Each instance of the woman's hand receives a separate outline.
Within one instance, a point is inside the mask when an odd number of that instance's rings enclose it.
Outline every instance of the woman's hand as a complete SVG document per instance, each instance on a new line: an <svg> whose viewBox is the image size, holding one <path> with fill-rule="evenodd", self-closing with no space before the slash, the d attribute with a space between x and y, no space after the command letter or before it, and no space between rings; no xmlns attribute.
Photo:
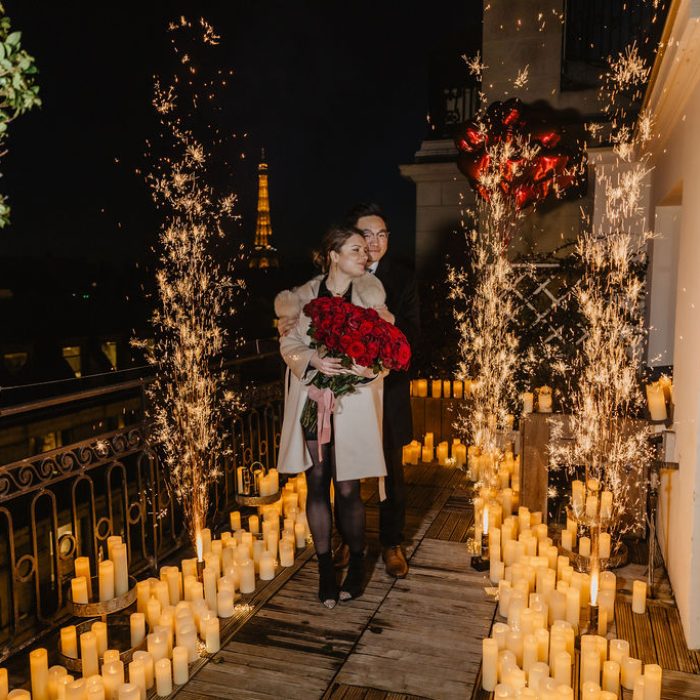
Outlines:
<svg viewBox="0 0 700 700"><path fill-rule="evenodd" d="M387 322L393 325L395 324L395 316L388 309L386 305L378 307L374 307L380 317Z"/></svg>
<svg viewBox="0 0 700 700"><path fill-rule="evenodd" d="M290 333L294 328L299 320L299 316L287 316L283 317L279 317L277 323L277 329L280 337L284 337Z"/></svg>
<svg viewBox="0 0 700 700"><path fill-rule="evenodd" d="M320 372L330 376L338 375L346 373L347 370L342 366L340 358L328 357L320 357L316 351L310 360L309 364Z"/></svg>
<svg viewBox="0 0 700 700"><path fill-rule="evenodd" d="M348 374L353 374L360 377L368 379L374 379L377 375L372 368L354 364L349 368L351 369L346 370Z"/></svg>

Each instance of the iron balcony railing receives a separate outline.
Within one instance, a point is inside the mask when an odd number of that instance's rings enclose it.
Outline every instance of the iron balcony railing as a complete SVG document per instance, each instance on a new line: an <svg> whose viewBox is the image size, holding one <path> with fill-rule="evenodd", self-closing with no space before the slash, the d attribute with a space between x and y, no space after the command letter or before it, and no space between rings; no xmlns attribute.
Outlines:
<svg viewBox="0 0 700 700"><path fill-rule="evenodd" d="M127 545L131 574L155 573L163 561L188 544L177 505L172 499L158 453L148 442L148 423L143 410L134 410L133 402L145 402L143 390L151 378L143 378L0 409L0 429L5 435L39 423L49 432L57 419L63 427L72 417L79 423L87 409L125 404L134 420L52 449L0 464L0 661L26 647L67 618L66 597L76 556L89 556L95 570L110 535L121 535ZM232 456L222 459L222 476L213 490L210 520L215 528L228 520L228 513L236 504L236 467L260 460L267 468L275 466L282 418L283 394L278 352L270 352L232 362L240 375L245 367L251 388L241 388L248 402L244 414L231 417L228 430ZM255 364L268 366L256 373L260 377L255 383ZM277 368L270 377L270 365Z"/></svg>

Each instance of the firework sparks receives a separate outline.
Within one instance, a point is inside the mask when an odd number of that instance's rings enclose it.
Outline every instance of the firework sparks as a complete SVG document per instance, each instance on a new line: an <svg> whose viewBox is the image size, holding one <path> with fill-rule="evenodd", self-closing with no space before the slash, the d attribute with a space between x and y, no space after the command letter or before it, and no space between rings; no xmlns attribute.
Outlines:
<svg viewBox="0 0 700 700"><path fill-rule="evenodd" d="M477 51L476 55L470 58L466 54L461 56L465 62L469 71L469 74L475 77L479 80L481 79L483 71L489 67L482 63L480 52Z"/></svg>
<svg viewBox="0 0 700 700"><path fill-rule="evenodd" d="M207 182L210 157L203 142L185 127L177 106L187 100L178 92L184 83L175 76L167 88L155 81L153 105L159 116L162 133L166 135L173 155L160 156L148 180L156 206L167 214L160 233L160 266L156 274L160 304L151 317L156 339L148 358L158 366L155 382L150 392L153 426L152 437L162 453L172 494L183 508L186 525L193 541L198 531L205 526L211 486L219 476L222 458L226 455L224 419L242 408L238 395L225 387L228 377L220 366L227 336L221 322L233 312L237 284L215 261L212 254L213 241L222 235L224 220L232 216L236 196L227 193L220 196ZM218 39L210 25L202 21L204 31L203 44L214 44ZM184 18L168 27L171 31L192 30L192 24ZM190 97L192 105L196 105L197 97L195 91ZM148 344L136 342L142 347L148 349Z"/></svg>
<svg viewBox="0 0 700 700"><path fill-rule="evenodd" d="M529 64L517 72L516 77L513 82L514 88L523 88L528 83L529 77Z"/></svg>
<svg viewBox="0 0 700 700"><path fill-rule="evenodd" d="M644 154L638 159L641 147L648 141L653 128L650 115L642 112L635 128L627 122L622 104L628 104L638 96L649 72L633 45L616 59L610 60L605 87L608 103L606 110L613 118L612 144L617 160L613 166L599 172L599 182L604 192L604 215L601 224L586 227L579 238L577 252L584 265L584 274L576 289L576 296L587 330L577 362L580 378L572 393L571 440L566 440L562 424L553 423L550 447L552 468L566 467L572 473L585 466L586 478L598 479L613 495L613 516L611 530L618 536L631 526L621 516L626 513L645 513L640 504L631 502L635 499L628 472L641 474L640 466L650 457L645 423L631 419L644 404L636 375L642 359L645 332L643 312L644 282L640 276L650 232L639 230L646 179L649 172L648 159Z"/></svg>

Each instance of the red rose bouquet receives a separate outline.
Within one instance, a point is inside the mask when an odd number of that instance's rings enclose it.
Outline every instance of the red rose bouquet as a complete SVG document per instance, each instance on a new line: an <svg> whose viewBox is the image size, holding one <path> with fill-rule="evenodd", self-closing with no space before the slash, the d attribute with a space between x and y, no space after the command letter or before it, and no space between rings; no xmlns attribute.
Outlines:
<svg viewBox="0 0 700 700"><path fill-rule="evenodd" d="M380 318L375 309L359 307L338 297L318 297L307 304L302 311L312 319L308 333L312 340L311 347L318 348L321 355L340 358L343 366L349 369L354 364L370 367L377 375L384 370L407 370L412 355L406 336L396 327ZM317 429L319 436L319 446L330 441L330 419L336 397L354 392L357 384L366 380L352 373L331 376L318 372L311 381L309 396L304 407L301 420L303 426L308 429Z"/></svg>

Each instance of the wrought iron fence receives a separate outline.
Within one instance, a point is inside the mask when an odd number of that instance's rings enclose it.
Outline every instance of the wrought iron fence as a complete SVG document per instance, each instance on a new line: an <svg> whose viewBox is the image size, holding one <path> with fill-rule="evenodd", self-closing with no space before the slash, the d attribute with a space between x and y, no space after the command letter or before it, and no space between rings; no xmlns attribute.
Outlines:
<svg viewBox="0 0 700 700"><path fill-rule="evenodd" d="M155 572L162 562L187 544L176 504L171 498L166 477L156 451L148 443L148 422L141 421L0 466L0 660L26 647L66 618L66 596L77 555L91 557L94 572L110 535L121 534L127 546L131 573ZM215 527L225 521L236 501L236 467L259 460L268 467L275 466L282 416L282 381L265 382L249 392L246 412L230 420L231 455L222 466L223 476L214 488L211 518ZM106 392L103 399L114 401L121 388L117 384ZM47 411L41 400L28 407L28 413ZM79 410L80 395L65 398ZM48 403L53 411L61 403L54 398ZM11 410L15 420L22 409Z"/></svg>

